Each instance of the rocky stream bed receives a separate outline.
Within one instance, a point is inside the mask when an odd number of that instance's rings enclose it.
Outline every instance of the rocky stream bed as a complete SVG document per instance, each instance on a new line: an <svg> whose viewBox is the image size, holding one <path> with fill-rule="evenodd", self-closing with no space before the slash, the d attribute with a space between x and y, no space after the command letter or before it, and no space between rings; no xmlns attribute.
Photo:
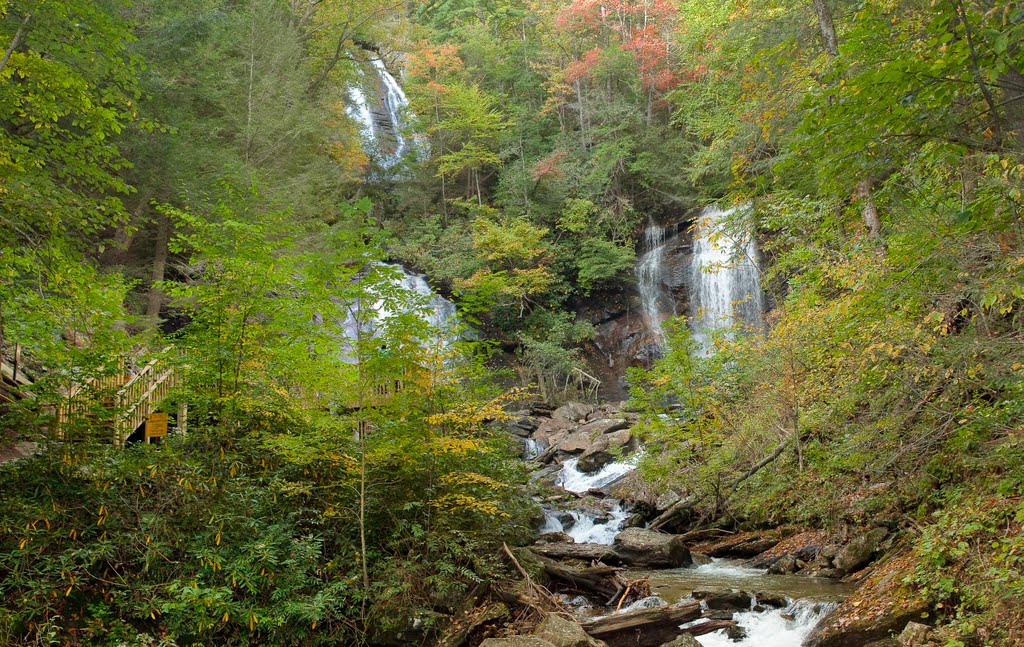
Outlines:
<svg viewBox="0 0 1024 647"><path fill-rule="evenodd" d="M439 644L450 647L476 643L485 647L659 647L730 646L785 647L915 647L928 645L927 607L901 588L909 563L900 551L898 533L884 526L844 528L836 532L792 527L744 531L718 527L692 527L688 513L693 504L686 492L656 491L633 471L643 449L630 431L638 417L614 403L596 407L572 402L553 411L521 411L505 428L522 441L524 458L532 467L544 519L538 519L538 536L531 546L506 549L507 556L523 578L516 586L490 592L491 603L465 609L464 618L442 636Z"/></svg>

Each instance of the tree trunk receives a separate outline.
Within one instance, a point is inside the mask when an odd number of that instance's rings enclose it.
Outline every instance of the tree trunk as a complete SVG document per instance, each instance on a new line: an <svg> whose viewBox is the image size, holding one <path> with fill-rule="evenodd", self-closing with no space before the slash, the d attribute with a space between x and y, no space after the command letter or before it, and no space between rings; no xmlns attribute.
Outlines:
<svg viewBox="0 0 1024 647"><path fill-rule="evenodd" d="M166 266L168 255L168 245L170 233L170 224L169 219L165 214L157 213L157 229L151 277L151 284L147 300L146 316L151 327L155 328L159 323L159 315L163 300L163 294L157 285L165 279Z"/></svg>
<svg viewBox="0 0 1024 647"><path fill-rule="evenodd" d="M877 239L881 239L881 224L879 212L876 204L873 198L872 183L869 178L863 178L857 182L855 193L856 197L862 201L861 207L863 220L873 238Z"/></svg>
<svg viewBox="0 0 1024 647"><path fill-rule="evenodd" d="M838 39L831 12L825 0L813 0L816 13L825 51L832 57L838 57Z"/></svg>

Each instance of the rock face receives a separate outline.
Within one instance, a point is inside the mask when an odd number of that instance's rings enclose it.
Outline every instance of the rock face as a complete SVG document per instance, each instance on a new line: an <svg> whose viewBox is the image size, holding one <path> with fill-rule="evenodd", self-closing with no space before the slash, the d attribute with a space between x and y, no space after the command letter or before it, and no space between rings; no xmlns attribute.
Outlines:
<svg viewBox="0 0 1024 647"><path fill-rule="evenodd" d="M667 567L671 568L691 565L692 561L689 549L680 537L640 528L629 528L617 534L613 542L613 548L623 562L636 566L649 567Z"/></svg>
<svg viewBox="0 0 1024 647"><path fill-rule="evenodd" d="M604 642L593 639L584 631L580 625L555 614L547 614L544 619L533 632L533 636L550 643L556 647L596 647L605 646Z"/></svg>
<svg viewBox="0 0 1024 647"><path fill-rule="evenodd" d="M888 533L886 529L880 528L875 528L855 538L845 546L835 555L833 562L835 569L842 575L854 572L869 562Z"/></svg>
<svg viewBox="0 0 1024 647"><path fill-rule="evenodd" d="M901 632L910 621L920 621L928 611L928 605L924 599L907 590L901 581L913 572L915 561L912 554L907 553L889 560L875 569L853 595L822 620L805 640L804 647L862 647L875 641L884 640L892 634Z"/></svg>
<svg viewBox="0 0 1024 647"><path fill-rule="evenodd" d="M580 422L586 419L588 415L592 414L596 410L592 405L576 402L572 402L564 405L555 410L552 414L552 419L560 419L575 422Z"/></svg>
<svg viewBox="0 0 1024 647"><path fill-rule="evenodd" d="M580 457L576 467L583 472L592 472L615 460L615 455L612 450L618 450L622 452L632 451L634 445L631 432L628 428L604 434L596 438L590 446Z"/></svg>
<svg viewBox="0 0 1024 647"><path fill-rule="evenodd" d="M697 641L696 638L689 634L683 634L669 642L662 644L661 647L702 647L701 643Z"/></svg>
<svg viewBox="0 0 1024 647"><path fill-rule="evenodd" d="M506 638L489 638L480 643L480 647L556 647L551 642L532 636L513 636Z"/></svg>

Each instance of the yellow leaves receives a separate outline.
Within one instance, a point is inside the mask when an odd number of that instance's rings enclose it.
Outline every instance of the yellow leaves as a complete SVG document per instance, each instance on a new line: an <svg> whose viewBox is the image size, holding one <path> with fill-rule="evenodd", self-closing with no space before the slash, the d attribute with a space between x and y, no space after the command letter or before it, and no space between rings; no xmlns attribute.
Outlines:
<svg viewBox="0 0 1024 647"><path fill-rule="evenodd" d="M471 495L455 493L443 495L430 503L434 508L454 513L467 512L474 512L494 517L504 518L510 515L501 510L497 502L492 500L480 499Z"/></svg>
<svg viewBox="0 0 1024 647"><path fill-rule="evenodd" d="M435 440L431 449L436 453L441 454L452 454L464 456L471 452L477 452L484 453L489 451L481 440L468 438L442 437Z"/></svg>
<svg viewBox="0 0 1024 647"><path fill-rule="evenodd" d="M444 475L440 478L440 482L447 486L470 485L484 485L494 489L501 489L509 487L509 486L494 479L477 473L469 472L462 472L460 473L452 473Z"/></svg>

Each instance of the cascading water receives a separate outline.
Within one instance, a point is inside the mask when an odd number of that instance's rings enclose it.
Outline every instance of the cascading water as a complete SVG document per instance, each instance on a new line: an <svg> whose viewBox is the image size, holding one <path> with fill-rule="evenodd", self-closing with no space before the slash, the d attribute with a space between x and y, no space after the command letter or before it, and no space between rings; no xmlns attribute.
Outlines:
<svg viewBox="0 0 1024 647"><path fill-rule="evenodd" d="M635 469L642 452L633 453L627 460L609 463L596 472L590 473L581 472L577 467L578 458L569 459L563 465L556 484L569 491L579 493L611 484Z"/></svg>
<svg viewBox="0 0 1024 647"><path fill-rule="evenodd" d="M368 75L359 69L359 86L348 87L349 101L346 108L347 115L360 125L367 152L376 158L383 169L390 169L398 164L415 148L421 156L427 153L425 139L408 133L408 100L401 86L380 58L370 57L369 62L374 74ZM379 95L379 108L371 107L367 92Z"/></svg>
<svg viewBox="0 0 1024 647"><path fill-rule="evenodd" d="M582 510L574 510L563 513L572 517L572 523L567 527L553 511L545 510L545 524L540 528L541 533L554 532L564 532L574 539L576 543L589 543L611 545L615 537L622 529L629 512L620 502L605 515L600 515L592 511Z"/></svg>
<svg viewBox="0 0 1024 647"><path fill-rule="evenodd" d="M738 324L759 325L764 307L758 265L759 255L754 237L748 234L740 238L731 237L725 226L725 220L748 207L737 207L724 211L716 207L707 207L701 212L694 230L693 256L691 275L691 319L694 337L699 344L701 354L707 356L712 350L714 332L721 331L728 336Z"/></svg>
<svg viewBox="0 0 1024 647"><path fill-rule="evenodd" d="M792 601L786 608L757 611L742 612L735 615L736 624L745 631L745 638L737 642L728 637L724 632L717 632L698 637L697 641L705 647L799 647L814 628L839 603L806 598Z"/></svg>
<svg viewBox="0 0 1024 647"><path fill-rule="evenodd" d="M359 312L361 304L352 304L344 323L345 335L348 341L344 350L346 358L354 358L353 345L355 340L373 337L389 318L394 317L397 313L416 311L444 341L445 337L455 329L459 323L456 306L433 291L424 276L412 273L400 265L378 263L377 267L386 270L388 282L402 289L397 298L390 298L387 302L382 298L377 297L373 303L362 304L363 311Z"/></svg>
<svg viewBox="0 0 1024 647"><path fill-rule="evenodd" d="M644 324L655 341L656 345L660 348L664 340L664 334L661 326L665 316L674 314L672 299L667 295L663 286L664 261L666 237L666 230L649 217L644 236L644 252L638 260L636 267L636 273Z"/></svg>

